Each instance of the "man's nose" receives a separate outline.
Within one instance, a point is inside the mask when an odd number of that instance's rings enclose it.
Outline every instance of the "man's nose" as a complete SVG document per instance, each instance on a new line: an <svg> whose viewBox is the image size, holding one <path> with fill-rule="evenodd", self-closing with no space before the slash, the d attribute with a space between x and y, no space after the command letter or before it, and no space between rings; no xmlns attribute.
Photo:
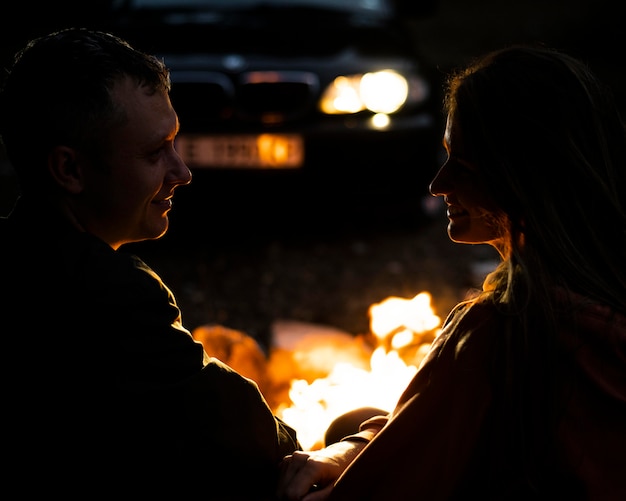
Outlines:
<svg viewBox="0 0 626 501"><path fill-rule="evenodd" d="M185 185L189 184L192 180L192 175L191 171L181 157L177 153L176 165L171 171L171 175L175 180L175 184L180 185Z"/></svg>

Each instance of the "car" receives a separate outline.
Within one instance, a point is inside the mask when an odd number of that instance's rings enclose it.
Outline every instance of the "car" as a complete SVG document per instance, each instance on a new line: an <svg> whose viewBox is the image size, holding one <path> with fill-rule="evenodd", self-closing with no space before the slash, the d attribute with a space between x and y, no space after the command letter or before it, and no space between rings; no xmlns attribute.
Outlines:
<svg viewBox="0 0 626 501"><path fill-rule="evenodd" d="M114 3L112 30L145 50L158 54L170 68L172 83L171 98L181 124L176 148L193 173L193 183L177 192L171 216L173 230L237 233L255 231L308 231L315 227L340 230L382 222L391 225L400 220L418 220L429 181L435 174L440 146L440 83L436 72L421 55L412 20L433 13L433 1L403 0L128 0Z"/></svg>
<svg viewBox="0 0 626 501"><path fill-rule="evenodd" d="M179 231L198 235L224 233L231 235L279 231L348 230L381 222L384 226L420 218L420 203L436 170L441 141L440 96L438 74L421 55L413 21L432 13L435 0L111 0L107 5L108 13L97 27L111 30L135 46L162 58L171 71L171 100L181 122L176 148L193 173L191 185L178 189L171 214L171 234Z"/></svg>

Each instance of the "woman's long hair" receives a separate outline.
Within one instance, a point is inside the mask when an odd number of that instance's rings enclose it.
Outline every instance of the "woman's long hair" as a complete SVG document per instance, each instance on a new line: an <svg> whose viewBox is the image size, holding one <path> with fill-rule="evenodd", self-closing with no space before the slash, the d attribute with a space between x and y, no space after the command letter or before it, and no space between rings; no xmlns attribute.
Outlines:
<svg viewBox="0 0 626 501"><path fill-rule="evenodd" d="M444 105L446 112L460 129L471 160L480 169L497 204L506 215L508 237L502 262L485 280L483 294L476 300L493 302L507 320L501 338L507 356L496 363L506 376L503 389L513 426L510 438L529 483L543 490L541 469L547 470L556 452L548 440L564 403L555 400L555 395L563 395L568 382L559 379L561 364L567 364L567 358L556 348L560 322L570 318L575 327L574 305L556 297L555 290L571 291L591 301L605 304L626 315L626 131L609 89L603 86L582 62L560 52L544 47L514 46L491 53L449 77Z"/></svg>

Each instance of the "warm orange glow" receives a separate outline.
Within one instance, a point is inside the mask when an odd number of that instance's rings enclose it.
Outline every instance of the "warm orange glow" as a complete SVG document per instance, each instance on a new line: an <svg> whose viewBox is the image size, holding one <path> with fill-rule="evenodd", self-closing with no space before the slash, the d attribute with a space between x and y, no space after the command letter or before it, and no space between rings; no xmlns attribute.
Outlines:
<svg viewBox="0 0 626 501"><path fill-rule="evenodd" d="M387 298L381 302L371 305L369 309L370 323L370 330L381 340L393 335L400 329L416 335L434 329L440 325L441 319L433 312L430 304L431 296L426 291L418 294L411 299L407 299L393 296Z"/></svg>
<svg viewBox="0 0 626 501"><path fill-rule="evenodd" d="M303 448L311 450L321 447L325 430L335 418L344 413L359 407L374 407L391 411L402 392L412 378L438 330L441 320L433 311L430 305L431 295L423 292L410 299L390 297L369 307L370 327L375 344L367 361L365 351L359 350L362 361L354 363L346 359L345 350L335 352L327 347L310 348L320 357L318 362L325 367L325 375L313 379L295 378L291 380L287 398L275 406L274 412L297 430ZM310 365L315 365L314 358L300 350L294 352L292 360L303 359ZM363 342L363 338L358 336L352 339L356 346ZM277 361L276 357L270 357L270 372Z"/></svg>
<svg viewBox="0 0 626 501"><path fill-rule="evenodd" d="M431 295L423 292L411 298L390 297L369 307L370 333L354 335L329 326L323 326L294 321L275 321L273 327L273 344L267 359L256 341L244 333L218 325L198 326L192 333L195 339L201 342L209 354L218 358L245 376L256 381L274 413L296 429L303 449L313 450L323 446L324 433L334 419L344 413L362 407L373 407L391 411L413 376L439 330L441 321L431 308Z"/></svg>

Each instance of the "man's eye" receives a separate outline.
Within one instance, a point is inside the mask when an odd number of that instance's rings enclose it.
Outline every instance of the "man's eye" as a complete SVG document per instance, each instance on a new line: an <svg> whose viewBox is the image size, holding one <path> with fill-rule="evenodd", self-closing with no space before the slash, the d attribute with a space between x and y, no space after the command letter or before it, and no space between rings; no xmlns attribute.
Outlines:
<svg viewBox="0 0 626 501"><path fill-rule="evenodd" d="M163 147L159 147L159 148L148 153L148 158L155 161L159 159L163 152Z"/></svg>

